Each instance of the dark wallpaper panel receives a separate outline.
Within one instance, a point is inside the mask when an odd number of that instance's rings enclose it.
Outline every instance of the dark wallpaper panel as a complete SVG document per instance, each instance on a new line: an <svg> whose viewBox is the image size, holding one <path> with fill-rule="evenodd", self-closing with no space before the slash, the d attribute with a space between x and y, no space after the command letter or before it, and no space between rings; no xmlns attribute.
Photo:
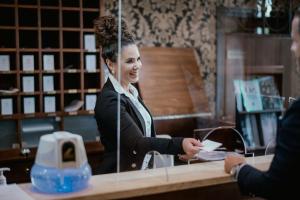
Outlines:
<svg viewBox="0 0 300 200"><path fill-rule="evenodd" d="M236 6L254 6L253 2L246 0L161 0L125 0L122 4L122 14L135 37L139 46L152 46L175 47L192 47L196 49L198 63L205 85L206 92L211 103L209 108L214 112L215 95L216 65L216 6L223 6L229 7ZM106 0L106 14L112 14L117 15L118 11L117 0Z"/></svg>

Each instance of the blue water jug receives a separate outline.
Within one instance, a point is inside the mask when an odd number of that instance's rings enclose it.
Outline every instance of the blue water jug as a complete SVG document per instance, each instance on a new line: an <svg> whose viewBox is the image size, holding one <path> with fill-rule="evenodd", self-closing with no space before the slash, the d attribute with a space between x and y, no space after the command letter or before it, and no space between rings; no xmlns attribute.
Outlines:
<svg viewBox="0 0 300 200"><path fill-rule="evenodd" d="M91 176L91 169L88 163L82 137L78 135L62 131L51 134L45 135L40 138L36 159L31 171L31 181L34 188L41 192L50 193L61 193L78 191L87 187L88 186L88 182Z"/></svg>

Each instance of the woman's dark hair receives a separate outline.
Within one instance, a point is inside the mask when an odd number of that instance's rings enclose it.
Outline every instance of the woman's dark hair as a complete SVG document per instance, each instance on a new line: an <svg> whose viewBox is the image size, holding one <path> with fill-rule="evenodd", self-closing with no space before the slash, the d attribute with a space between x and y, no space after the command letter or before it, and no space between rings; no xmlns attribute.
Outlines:
<svg viewBox="0 0 300 200"><path fill-rule="evenodd" d="M105 63L107 58L108 59L113 62L116 62L117 58L118 48L118 23L117 19L111 16L103 16L94 20L94 25L96 37L97 46L102 49L102 57ZM134 38L133 37L131 33L130 33L124 20L122 18L121 23L121 47L123 47L131 44L135 44Z"/></svg>

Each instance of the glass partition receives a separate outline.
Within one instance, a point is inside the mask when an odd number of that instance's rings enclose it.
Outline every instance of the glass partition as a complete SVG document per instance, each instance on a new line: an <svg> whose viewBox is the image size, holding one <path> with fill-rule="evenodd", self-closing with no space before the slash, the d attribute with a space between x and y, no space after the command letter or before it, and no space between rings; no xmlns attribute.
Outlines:
<svg viewBox="0 0 300 200"><path fill-rule="evenodd" d="M296 60L291 49L292 40L291 36L292 20L295 11L299 5L293 4L287 1L283 2L279 1L251 1L232 6L221 5L217 7L216 14L217 29L216 32L217 64L216 69L217 75L216 86L217 84L216 97L216 117L223 119L235 121L235 127L242 135L249 153L252 152L255 156L260 155L265 155L273 153L276 145L276 138L278 131L278 126L280 126L290 102L294 101L300 93L294 86L299 81L299 77L296 71Z"/></svg>
<svg viewBox="0 0 300 200"><path fill-rule="evenodd" d="M121 12L117 9L112 10L118 17L118 25L125 23L118 38L119 51L118 54L118 69L115 75L110 67L110 78L112 74L121 86L119 110L120 156L120 171L133 170L142 170L161 167L170 167L179 164L186 164L189 157L193 156L199 149L200 142L193 137L193 129L198 126L198 117L211 118L212 114L209 106L208 99L204 91L204 86L197 63L196 54L195 49L182 46L170 48L167 43L172 41L165 41L171 39L172 33L167 31L160 23L167 23L166 26L172 27L173 25L168 23L171 18L165 19L163 17L176 11L174 7L169 7L168 3L163 2L159 3L162 7L171 9L160 9L153 7L157 4L150 1L141 1L140 3L134 2L129 2L123 5ZM134 21L130 13L139 11L133 10L135 6L151 8L155 12L161 16L159 18L151 17L148 22ZM149 41L150 37L158 35L157 41L161 42L161 47L152 47L156 40ZM148 12L146 10L140 13L136 13L141 20L145 20ZM180 130L176 128L178 120L186 120ZM146 32L136 28L144 25ZM121 0L117 5L119 9L122 5ZM181 161L177 155L184 155ZM192 156L190 151L194 151Z"/></svg>
<svg viewBox="0 0 300 200"><path fill-rule="evenodd" d="M97 173L107 173L156 168L212 160L224 159L228 152L255 155L270 154L276 143L278 128L287 112L295 103L300 93L299 61L292 52L297 53L291 37L292 19L296 9L300 4L295 1L263 0L246 0L206 1L190 0L176 1L172 0L158 1L151 0L133 1L110 0L104 1L95 0L55 1L34 0L29 2L8 0L0 4L0 34L8 37L0 37L0 128L0 150L36 148L41 136L57 131L65 130L83 136L89 156L99 155L99 162L91 164ZM206 144L214 144L216 148L206 155L199 147L200 142Z"/></svg>
<svg viewBox="0 0 300 200"><path fill-rule="evenodd" d="M182 138L194 138L200 141L211 140L222 144L210 156L220 159L232 152L248 155L264 155L269 146L276 138L277 126L284 115L289 103L296 99L300 90L293 86L300 81L295 72L295 60L290 50L291 44L290 32L292 15L297 5L289 7L288 3L275 1L255 1L219 2L215 4L202 4L196 1L171 3L167 1L158 2L146 1L129 1L125 3L121 1L110 1L105 4L106 8L105 15L114 17L116 26L113 34L117 34L117 55L112 63L104 59L102 64L109 81L113 83L113 89L117 96L115 106L116 116L113 117L116 133L113 133L113 150L118 149L116 171L138 170L168 165L154 163L162 158L167 158L161 163L169 163L168 166L186 164L190 158L183 161L179 159L178 154L185 154L182 150ZM110 135L101 139L107 150L111 144L104 142ZM178 146L167 147L170 141ZM119 28L123 21L127 25ZM118 92L114 84L120 86Z"/></svg>

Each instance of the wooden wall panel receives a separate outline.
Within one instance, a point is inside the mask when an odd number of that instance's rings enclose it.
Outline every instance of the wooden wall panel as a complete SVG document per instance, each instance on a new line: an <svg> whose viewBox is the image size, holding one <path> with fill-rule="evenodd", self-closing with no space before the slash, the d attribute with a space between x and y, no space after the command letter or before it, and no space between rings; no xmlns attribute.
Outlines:
<svg viewBox="0 0 300 200"><path fill-rule="evenodd" d="M205 92L204 87L195 58L194 50L186 48L174 48L146 47L141 49L141 54L143 66L142 67L139 83L142 98L151 111L154 116L185 114L189 114L209 111L207 98Z"/></svg>

